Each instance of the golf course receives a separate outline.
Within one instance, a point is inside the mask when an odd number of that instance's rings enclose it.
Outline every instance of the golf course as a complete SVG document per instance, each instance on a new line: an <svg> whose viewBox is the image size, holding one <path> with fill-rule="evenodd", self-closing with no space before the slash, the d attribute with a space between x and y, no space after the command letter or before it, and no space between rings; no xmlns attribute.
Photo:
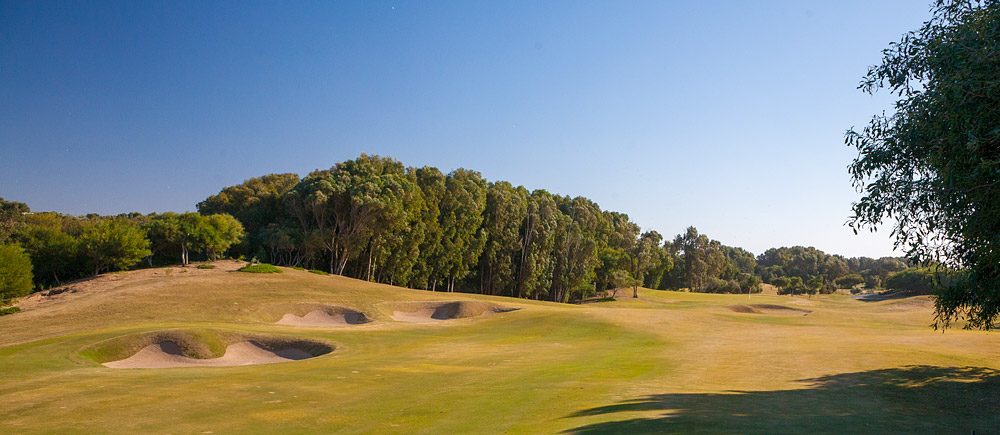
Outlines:
<svg viewBox="0 0 1000 435"><path fill-rule="evenodd" d="M287 268L271 275L237 272L244 263L223 259L210 268L167 267L106 274L22 298L19 313L0 317L0 431L4 433L526 433L916 433L989 433L999 427L1000 335L954 327L943 332L932 330L933 302L927 295L866 301L839 294L811 296L710 294L640 289L637 298L622 290L614 301L568 304L481 295L416 290Z"/></svg>

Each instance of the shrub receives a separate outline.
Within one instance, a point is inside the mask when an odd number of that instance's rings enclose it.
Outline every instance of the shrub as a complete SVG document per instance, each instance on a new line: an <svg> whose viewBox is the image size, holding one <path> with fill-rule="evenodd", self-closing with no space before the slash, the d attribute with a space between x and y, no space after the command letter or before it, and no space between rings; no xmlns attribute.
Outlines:
<svg viewBox="0 0 1000 435"><path fill-rule="evenodd" d="M6 315L13 314L20 311L20 307L9 307L7 308L0 308L0 316Z"/></svg>
<svg viewBox="0 0 1000 435"><path fill-rule="evenodd" d="M201 264L196 267L199 269L214 269L215 267L214 265L208 264Z"/></svg>
<svg viewBox="0 0 1000 435"><path fill-rule="evenodd" d="M330 273L325 271L321 270L310 269L308 272L321 275L330 275Z"/></svg>
<svg viewBox="0 0 1000 435"><path fill-rule="evenodd" d="M925 267L909 269L898 272L892 274L884 281L883 286L888 289L917 292L926 294L930 294L934 292L938 284L937 280L945 277L947 273L934 267Z"/></svg>
<svg viewBox="0 0 1000 435"><path fill-rule="evenodd" d="M293 269L296 270L301 271L305 271L306 269L304 267L294 266Z"/></svg>
<svg viewBox="0 0 1000 435"><path fill-rule="evenodd" d="M258 264L245 266L237 270L241 272L254 273L283 273L280 269L272 265L264 263Z"/></svg>
<svg viewBox="0 0 1000 435"><path fill-rule="evenodd" d="M19 245L0 245L0 303L9 299L24 296L31 292L33 279L32 264L29 257Z"/></svg>

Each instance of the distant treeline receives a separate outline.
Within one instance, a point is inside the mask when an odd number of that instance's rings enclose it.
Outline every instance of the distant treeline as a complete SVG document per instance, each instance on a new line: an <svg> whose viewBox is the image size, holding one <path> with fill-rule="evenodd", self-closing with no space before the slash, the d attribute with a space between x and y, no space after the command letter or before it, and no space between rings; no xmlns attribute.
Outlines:
<svg viewBox="0 0 1000 435"><path fill-rule="evenodd" d="M442 289L560 301L581 300L604 290L642 285L654 289L688 288L700 292L732 292L759 291L761 281L774 284L789 293L820 292L857 286L880 287L890 274L908 267L898 258L846 258L803 247L772 249L757 257L742 248L726 246L691 227L669 241L655 231L644 232L623 213L604 210L588 198L554 195L544 190L531 191L504 181L486 181L478 172L462 169L446 174L433 167L409 168L394 159L363 155L300 179L297 174L270 174L226 188L197 205L202 214L227 213L239 219L248 236L232 249L232 253L283 265L328 269L332 273L378 282L432 290Z"/></svg>
<svg viewBox="0 0 1000 435"><path fill-rule="evenodd" d="M313 172L302 179L296 174L270 174L228 187L198 204L199 213L75 217L51 213L31 214L24 204L0 201L0 244L16 243L32 261L36 289L103 271L170 262L187 264L189 251L210 259L224 254L281 265L328 270L332 273L371 281L430 290L459 291L566 302L588 298L606 290L642 286L655 289L688 289L692 291L724 293L759 291L761 282L771 283L785 293L814 293L861 286L880 287L893 274L909 267L898 258L847 258L804 247L770 249L757 257L743 249L724 245L691 227L669 241L655 231L643 231L623 213L604 210L587 198L555 195L543 190L531 191L504 181L487 181L477 172L461 168L446 174L433 167L409 168L394 159L366 155Z"/></svg>
<svg viewBox="0 0 1000 435"><path fill-rule="evenodd" d="M133 213L116 216L70 216L52 212L32 213L24 203L3 201L0 197L0 301L75 280L109 271L125 270L136 267L178 263L187 264L189 250L206 259L213 259L221 255L234 243L243 238L243 229L239 221L228 215L203 216L197 213L170 213L145 215Z"/></svg>

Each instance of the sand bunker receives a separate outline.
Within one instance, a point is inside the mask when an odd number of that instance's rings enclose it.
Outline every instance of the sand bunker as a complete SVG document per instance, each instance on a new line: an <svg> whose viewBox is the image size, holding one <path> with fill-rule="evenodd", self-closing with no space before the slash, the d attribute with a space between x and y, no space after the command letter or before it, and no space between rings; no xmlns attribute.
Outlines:
<svg viewBox="0 0 1000 435"><path fill-rule="evenodd" d="M389 307L392 312L391 317L396 321L416 323L443 321L453 319L473 317L517 310L517 308L504 307L490 303L474 301L460 301L438 302L404 302L392 303Z"/></svg>
<svg viewBox="0 0 1000 435"><path fill-rule="evenodd" d="M753 304L749 305L732 305L727 308L737 313L756 314L782 315L799 316L805 316L813 312L812 311L803 309L772 304Z"/></svg>
<svg viewBox="0 0 1000 435"><path fill-rule="evenodd" d="M134 355L125 359L102 364L112 368L159 368L182 367L206 367L237 366L285 362L301 360L314 357L310 352L296 348L288 348L274 351L266 348L258 343L247 341L235 343L227 347L225 354L221 358L205 359L193 358L183 355L177 343L170 341L166 341L146 346Z"/></svg>
<svg viewBox="0 0 1000 435"><path fill-rule="evenodd" d="M309 327L335 327L357 325L367 323L371 321L364 313L344 307L326 307L313 310L302 316L291 313L285 314L276 324Z"/></svg>

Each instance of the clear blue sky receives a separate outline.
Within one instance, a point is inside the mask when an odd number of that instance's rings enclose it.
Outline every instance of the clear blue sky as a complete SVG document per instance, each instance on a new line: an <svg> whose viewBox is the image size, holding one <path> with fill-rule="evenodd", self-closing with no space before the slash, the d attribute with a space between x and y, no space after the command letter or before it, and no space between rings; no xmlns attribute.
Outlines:
<svg viewBox="0 0 1000 435"><path fill-rule="evenodd" d="M849 256L894 255L887 227L874 235L855 236L844 224L857 197L846 169L856 152L842 144L844 131L891 107L890 95L870 97L855 89L868 66L879 62L882 49L929 17L927 1L753 2L645 1L535 1L181 2L177 1L65 2L0 0L0 197L27 203L34 210L77 214L195 210L196 203L226 186L266 173L307 172L367 153L391 156L410 166L434 165L446 172L461 167L479 170L486 178L593 199L604 208L628 213L636 223L670 237L692 224L711 237L758 254L769 247L803 245Z"/></svg>

